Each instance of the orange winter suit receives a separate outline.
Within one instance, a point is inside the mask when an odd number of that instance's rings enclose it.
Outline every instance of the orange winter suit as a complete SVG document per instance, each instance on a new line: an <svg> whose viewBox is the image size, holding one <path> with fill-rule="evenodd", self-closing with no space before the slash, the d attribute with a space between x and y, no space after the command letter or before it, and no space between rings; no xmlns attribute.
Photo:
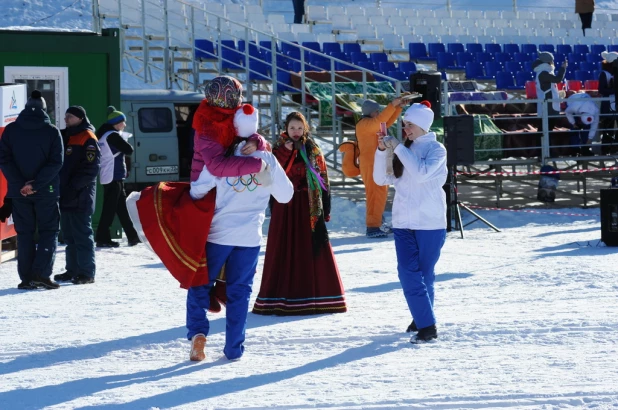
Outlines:
<svg viewBox="0 0 618 410"><path fill-rule="evenodd" d="M380 123L385 122L388 128L396 122L401 112L401 107L396 107L389 103L384 110L377 116L373 118L367 117L362 118L356 125L356 135L360 153L359 158L361 176L365 186L366 200L366 227L371 228L378 228L381 226L383 213L386 205L388 193L388 186L378 186L373 179L374 158L378 145L378 138L377 134L380 130Z"/></svg>

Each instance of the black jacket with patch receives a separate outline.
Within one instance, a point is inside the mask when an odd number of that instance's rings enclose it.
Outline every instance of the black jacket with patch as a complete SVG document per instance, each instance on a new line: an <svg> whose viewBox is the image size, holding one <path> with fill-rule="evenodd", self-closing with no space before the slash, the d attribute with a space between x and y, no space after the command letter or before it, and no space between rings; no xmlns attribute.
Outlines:
<svg viewBox="0 0 618 410"><path fill-rule="evenodd" d="M99 171L101 155L94 127L84 120L79 126L68 128L62 131L66 144L64 155L64 164L60 173L60 211L85 212L93 214L95 209L96 187L96 182Z"/></svg>

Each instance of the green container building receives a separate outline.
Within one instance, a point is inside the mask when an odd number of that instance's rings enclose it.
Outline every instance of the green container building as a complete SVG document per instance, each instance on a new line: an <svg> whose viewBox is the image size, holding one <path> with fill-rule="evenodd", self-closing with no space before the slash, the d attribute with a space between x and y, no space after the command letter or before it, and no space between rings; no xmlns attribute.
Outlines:
<svg viewBox="0 0 618 410"><path fill-rule="evenodd" d="M10 30L0 31L0 83L26 83L28 87L28 96L33 89L40 89L48 105L48 112L54 124L60 128L64 128L64 113L70 105L79 105L84 107L92 124L97 128L106 120L108 106L113 105L120 110L120 75L121 67L120 34L118 29L103 29L101 35L90 32L15 31ZM103 195L100 184L97 188L96 209L93 219L93 227L95 231L100 217ZM119 238L122 231L117 218L112 227L112 237Z"/></svg>

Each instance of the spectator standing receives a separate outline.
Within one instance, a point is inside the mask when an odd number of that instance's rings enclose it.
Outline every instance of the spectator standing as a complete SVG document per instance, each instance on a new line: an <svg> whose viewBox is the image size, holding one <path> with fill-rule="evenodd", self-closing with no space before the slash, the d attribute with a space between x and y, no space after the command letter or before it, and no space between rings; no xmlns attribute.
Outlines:
<svg viewBox="0 0 618 410"><path fill-rule="evenodd" d="M598 91L601 96L608 99L601 102L601 122L602 136L601 140L602 144L602 154L610 154L613 150L612 146L616 141L616 132L615 128L616 112L615 97L616 99L616 80L614 76L614 66L618 61L618 52L607 52L603 51L601 55L603 59L601 66L602 70L599 75L599 84Z"/></svg>
<svg viewBox="0 0 618 410"><path fill-rule="evenodd" d="M39 90L34 90L16 121L7 126L0 141L0 167L8 182L7 197L12 199L12 212L18 243L18 271L21 282L17 288L27 290L42 287L49 289L56 289L60 286L50 279L55 259L60 216L59 207L59 175L63 162L63 146L60 131L52 124L46 112L46 103ZM37 229L39 236L37 245L34 236Z"/></svg>
<svg viewBox="0 0 618 410"><path fill-rule="evenodd" d="M110 228L116 214L118 215L120 222L127 237L129 246L136 246L140 241L129 216L126 205L126 195L123 182L127 175L125 157L133 154L133 147L120 135L126 126L126 116L111 105L108 109L107 121L97 130L96 135L101 153L100 182L103 186L103 206L95 238L97 247L118 248L119 243L111 240Z"/></svg>
<svg viewBox="0 0 618 410"><path fill-rule="evenodd" d="M413 318L407 331L418 331L417 335L411 339L412 344L437 338L436 319L434 313L434 289L435 275L434 268L438 260L446 235L446 196L443 187L447 179L446 148L436 140L436 134L428 131L432 124L434 115L429 102L424 101L419 104L413 104L406 112L403 119L404 144L400 144L396 138L382 135L375 156L374 179L380 185L393 184L396 192L393 204L393 224L398 274L408 306ZM387 148L394 150L393 175L387 175Z"/></svg>
<svg viewBox="0 0 618 410"><path fill-rule="evenodd" d="M362 117L356 125L356 136L360 153L359 160L361 176L365 187L366 199L366 237L371 238L387 237L387 233L380 229L383 222L383 215L386 205L388 193L388 186L378 186L373 179L374 157L378 144L378 134L381 122L385 122L388 128L395 122L401 113L402 99L396 98L381 111L380 105L372 100L365 100L362 106Z"/></svg>
<svg viewBox="0 0 618 410"><path fill-rule="evenodd" d="M285 131L273 148L273 153L291 181L294 187L294 196L289 203L271 202L271 219L266 249L261 287L253 309L253 313L268 315L304 315L346 312L346 306L343 287L325 223L330 220L331 196L325 159L320 149L309 134L309 126L304 116L299 112L291 112L285 119Z"/></svg>
<svg viewBox="0 0 618 410"><path fill-rule="evenodd" d="M535 73L535 78L537 98L547 100L552 99L557 100L547 105L549 131L553 130L554 126L559 119L558 116L560 112L560 97L558 91L557 84L563 82L568 64L566 60L563 63L557 74L555 74L554 55L549 52L538 52L538 58L532 63L532 68ZM542 108L541 104L537 104L537 116L542 117Z"/></svg>
<svg viewBox="0 0 618 410"><path fill-rule="evenodd" d="M595 4L594 0L575 0L575 13L579 14L582 26L582 32L585 37L585 30L591 28Z"/></svg>
<svg viewBox="0 0 618 410"><path fill-rule="evenodd" d="M303 17L305 13L305 0L292 0L293 2L294 14L294 24L302 24L303 22Z"/></svg>
<svg viewBox="0 0 618 410"><path fill-rule="evenodd" d="M75 284L88 284L94 282L95 272L95 250L92 226L92 216L95 210L96 181L100 166L100 153L94 128L87 117L84 108L80 106L70 106L65 113L65 121L67 126L62 132L63 138L66 142L64 156L65 160L60 173L60 193L61 227L64 241L66 245L66 272L54 276L55 281L71 281Z"/></svg>

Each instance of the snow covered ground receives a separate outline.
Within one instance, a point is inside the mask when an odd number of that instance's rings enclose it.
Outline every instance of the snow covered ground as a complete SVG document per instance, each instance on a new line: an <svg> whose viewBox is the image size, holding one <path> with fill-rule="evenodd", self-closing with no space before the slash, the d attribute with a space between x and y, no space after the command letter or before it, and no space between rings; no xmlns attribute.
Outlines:
<svg viewBox="0 0 618 410"><path fill-rule="evenodd" d="M618 408L618 308L617 249L601 244L598 209L569 209L556 211L563 214L487 211L480 213L504 230L497 234L478 222L467 228L463 241L457 232L450 233L437 268L436 307L440 337L435 343L412 345L404 331L411 320L398 282L393 239L368 240L361 234L365 206L336 198L329 227L346 294L349 312L341 314L299 317L263 317L249 313L245 356L238 362L228 362L222 355L225 326L224 313L212 315L212 331L208 338L206 361L190 363L184 325L185 293L144 245L97 251L97 283L83 286L65 285L54 291L18 291L15 261L0 265L0 409L266 409L375 409L398 408L441 409L515 408L522 409L584 408ZM64 250L60 247L54 272L59 273L64 266ZM263 251L254 284L254 299L261 279Z"/></svg>

